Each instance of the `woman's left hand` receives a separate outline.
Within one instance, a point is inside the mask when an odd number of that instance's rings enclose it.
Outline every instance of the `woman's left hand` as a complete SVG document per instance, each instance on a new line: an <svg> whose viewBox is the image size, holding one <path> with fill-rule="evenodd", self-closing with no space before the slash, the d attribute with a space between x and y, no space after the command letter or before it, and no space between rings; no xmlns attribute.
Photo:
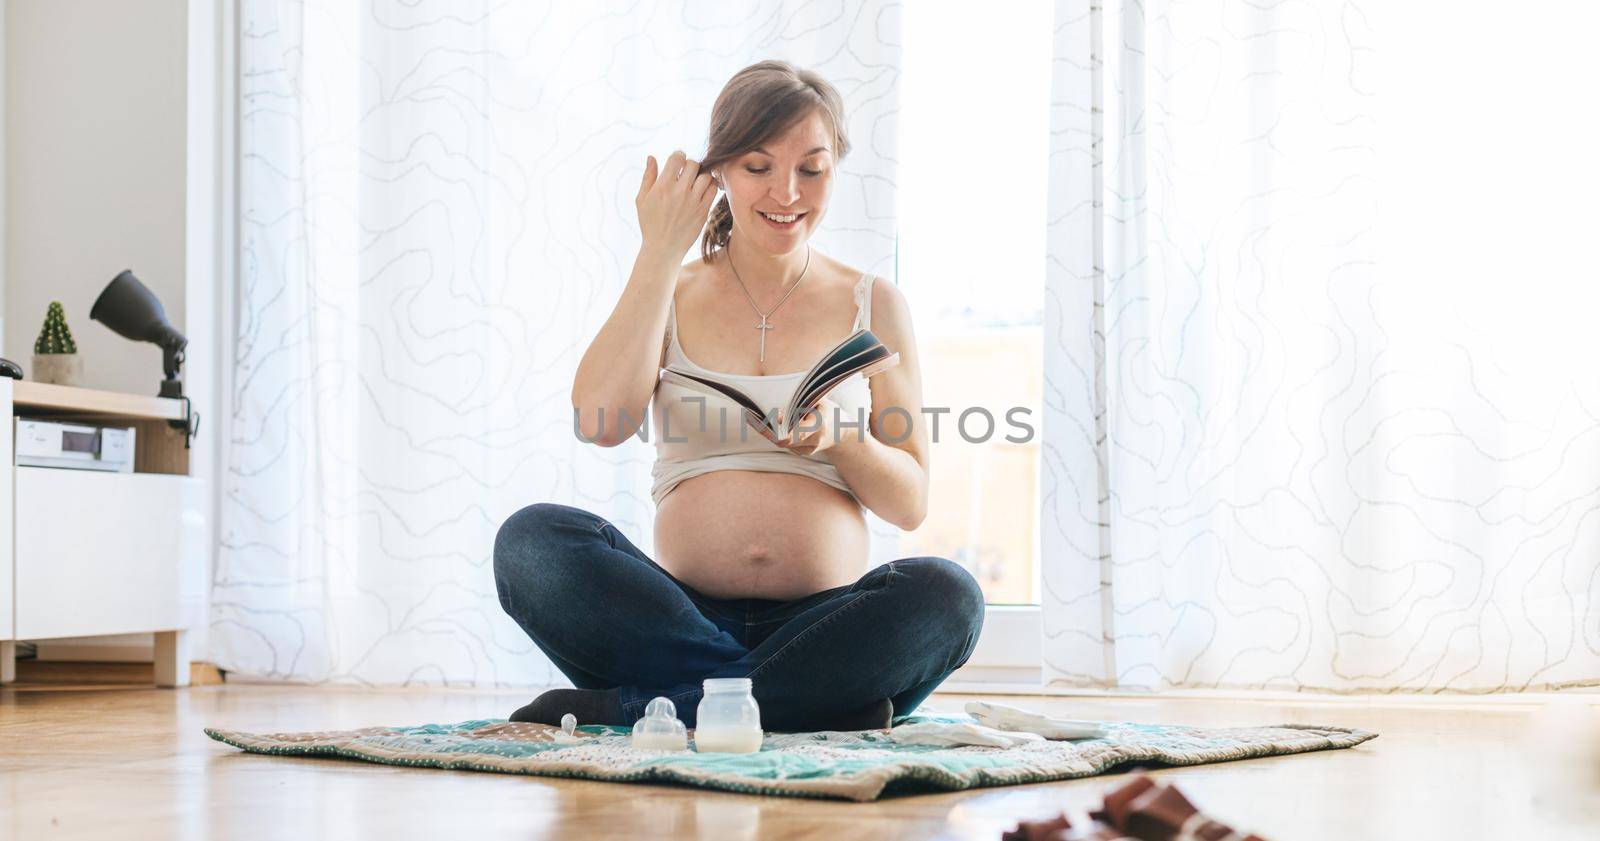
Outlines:
<svg viewBox="0 0 1600 841"><path fill-rule="evenodd" d="M824 396L812 411L803 416L797 424L791 442L783 446L799 455L808 456L820 453L841 443L835 434L834 427L837 405Z"/></svg>

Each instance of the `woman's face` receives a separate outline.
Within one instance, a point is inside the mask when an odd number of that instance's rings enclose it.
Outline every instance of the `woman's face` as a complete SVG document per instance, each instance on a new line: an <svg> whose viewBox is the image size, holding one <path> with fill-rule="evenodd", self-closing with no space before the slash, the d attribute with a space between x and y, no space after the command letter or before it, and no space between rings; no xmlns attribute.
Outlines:
<svg viewBox="0 0 1600 841"><path fill-rule="evenodd" d="M774 254L790 253L804 244L816 229L828 205L834 176L834 161L831 135L821 114L815 111L776 139L769 140L753 151L724 163L720 168L724 190L729 199L736 236L748 244ZM782 222L769 218L795 216L794 221Z"/></svg>

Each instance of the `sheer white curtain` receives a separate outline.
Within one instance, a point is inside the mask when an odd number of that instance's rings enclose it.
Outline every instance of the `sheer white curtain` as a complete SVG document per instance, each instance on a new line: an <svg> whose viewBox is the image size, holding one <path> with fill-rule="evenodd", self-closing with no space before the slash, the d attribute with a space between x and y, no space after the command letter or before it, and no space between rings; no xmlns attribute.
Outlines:
<svg viewBox="0 0 1600 841"><path fill-rule="evenodd" d="M240 46L240 258L220 550L213 588L212 659L235 674L262 679L387 684L534 685L564 681L498 606L490 568L493 536L505 516L536 500L575 504L610 518L640 547L650 550L649 442L602 449L575 440L568 395L576 363L623 288L639 240L632 202L646 154L702 153L711 103L730 74L761 58L782 58L823 73L844 95L855 150L844 162L819 246L835 256L893 280L894 148L899 24L893 4L317 2L243 1Z"/></svg>
<svg viewBox="0 0 1600 841"><path fill-rule="evenodd" d="M1279 4L1059 1L1057 7L1048 258L1043 606L1047 679L1061 684L1399 691L1497 691L1600 683L1600 407L1592 297L1566 276L1465 274L1397 271L1378 251L1381 82L1372 24L1359 6L1339 0ZM1412 246L1400 235L1383 252L1399 256ZM1404 233L1409 221L1389 215L1389 230Z"/></svg>

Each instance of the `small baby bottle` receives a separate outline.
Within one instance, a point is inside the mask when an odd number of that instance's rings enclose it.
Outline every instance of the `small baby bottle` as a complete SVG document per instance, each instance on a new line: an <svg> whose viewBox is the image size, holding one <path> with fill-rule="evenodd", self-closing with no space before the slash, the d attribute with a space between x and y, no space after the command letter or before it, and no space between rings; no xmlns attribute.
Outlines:
<svg viewBox="0 0 1600 841"><path fill-rule="evenodd" d="M763 740L758 704L751 693L752 681L748 678L712 678L703 681L703 697L697 708L697 726L695 732L696 752L754 753L760 750Z"/></svg>
<svg viewBox="0 0 1600 841"><path fill-rule="evenodd" d="M631 735L631 746L638 749L673 751L687 750L686 728L684 724L676 718L676 707L668 697L655 697L647 706L645 715L634 724Z"/></svg>

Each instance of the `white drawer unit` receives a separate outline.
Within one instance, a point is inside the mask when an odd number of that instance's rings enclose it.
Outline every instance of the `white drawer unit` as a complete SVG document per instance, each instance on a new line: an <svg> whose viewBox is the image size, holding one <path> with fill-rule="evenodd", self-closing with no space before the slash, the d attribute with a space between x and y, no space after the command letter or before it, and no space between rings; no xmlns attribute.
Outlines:
<svg viewBox="0 0 1600 841"><path fill-rule="evenodd" d="M184 434L171 424L186 417L181 401L0 378L0 402L16 420L0 444L0 684L15 680L14 658L18 642L154 632L156 685L181 686L189 684L188 630L203 623L209 512L203 479L191 477Z"/></svg>
<svg viewBox="0 0 1600 841"><path fill-rule="evenodd" d="M40 639L126 633L133 630L176 630L186 626L184 572L203 568L204 537L202 483L196 478L160 474L110 473L39 467L17 467L15 473L16 516L15 541L16 639Z"/></svg>

